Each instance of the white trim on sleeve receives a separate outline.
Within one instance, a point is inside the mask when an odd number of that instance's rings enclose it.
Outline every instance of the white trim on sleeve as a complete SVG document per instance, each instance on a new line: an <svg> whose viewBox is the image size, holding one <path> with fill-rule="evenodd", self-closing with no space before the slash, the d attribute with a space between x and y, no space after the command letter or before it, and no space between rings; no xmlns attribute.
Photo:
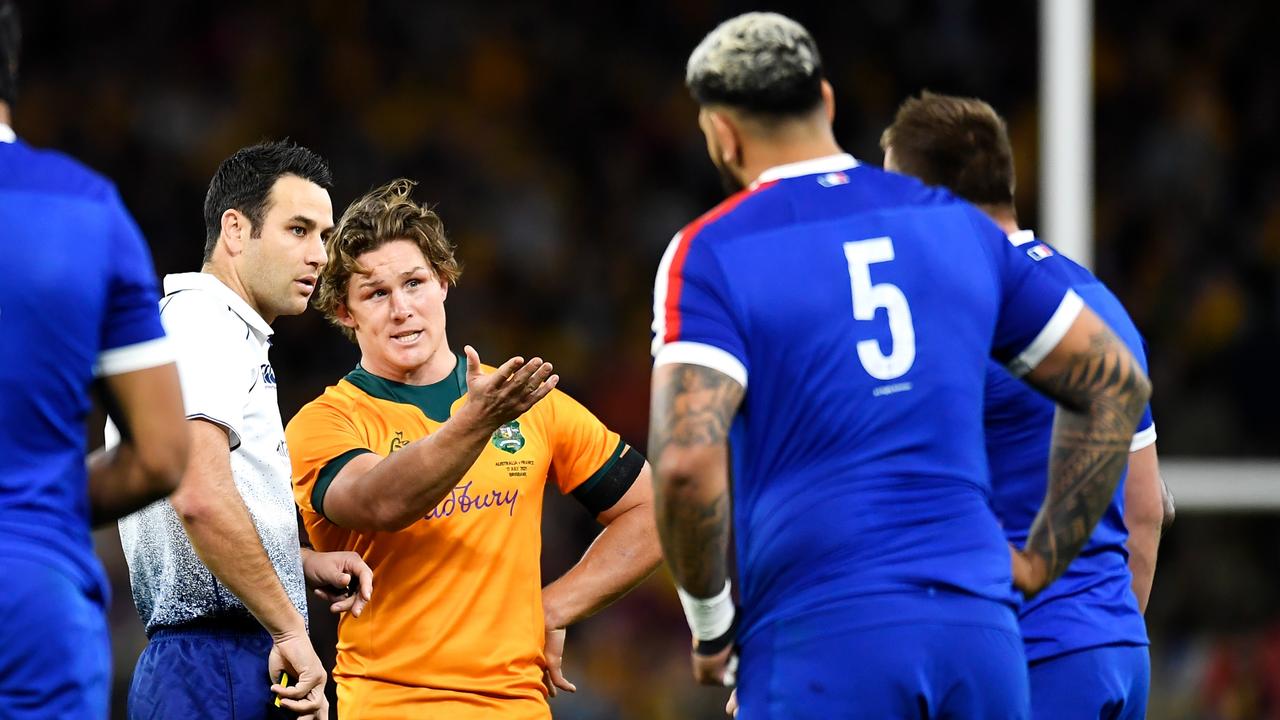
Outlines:
<svg viewBox="0 0 1280 720"><path fill-rule="evenodd" d="M703 343L687 341L678 341L665 344L657 352L654 362L654 367L670 364L693 364L716 370L726 375L738 383L745 390L747 386L747 370L740 360L723 349Z"/></svg>
<svg viewBox="0 0 1280 720"><path fill-rule="evenodd" d="M16 135L12 128L6 124L0 122L0 143L9 144L16 142Z"/></svg>
<svg viewBox="0 0 1280 720"><path fill-rule="evenodd" d="M99 377L115 375L146 369L170 363L175 361L175 349L167 336L100 352L94 367L94 376Z"/></svg>
<svg viewBox="0 0 1280 720"><path fill-rule="evenodd" d="M240 434L231 424L227 422L204 413L191 413L186 416L187 421L196 420L203 420L223 428L228 433L229 451L236 451L242 444L242 439Z"/></svg>
<svg viewBox="0 0 1280 720"><path fill-rule="evenodd" d="M1134 434L1130 447L1130 452L1133 453L1150 446L1156 442L1157 437L1155 425L1153 424L1142 430Z"/></svg>
<svg viewBox="0 0 1280 720"><path fill-rule="evenodd" d="M1057 309L1035 338L1008 366L1009 371L1016 376L1022 377L1039 365L1044 359L1061 341L1085 306L1083 301L1074 290L1068 290Z"/></svg>
<svg viewBox="0 0 1280 720"><path fill-rule="evenodd" d="M663 346L667 328L666 323L666 306L668 298L670 268L683 236L683 231L675 234L665 250L660 262L655 279L652 331L654 336L651 345L651 355L656 356Z"/></svg>

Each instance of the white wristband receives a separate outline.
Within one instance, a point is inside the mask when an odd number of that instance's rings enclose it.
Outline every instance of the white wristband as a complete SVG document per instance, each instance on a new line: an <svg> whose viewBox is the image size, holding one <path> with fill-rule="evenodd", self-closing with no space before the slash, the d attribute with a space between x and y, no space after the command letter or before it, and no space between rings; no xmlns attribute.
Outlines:
<svg viewBox="0 0 1280 720"><path fill-rule="evenodd" d="M696 598L677 585L677 592L687 620L694 638L699 641L706 641L722 637L731 628L735 615L735 607L732 599L730 582L726 580L724 588L715 597L704 599Z"/></svg>

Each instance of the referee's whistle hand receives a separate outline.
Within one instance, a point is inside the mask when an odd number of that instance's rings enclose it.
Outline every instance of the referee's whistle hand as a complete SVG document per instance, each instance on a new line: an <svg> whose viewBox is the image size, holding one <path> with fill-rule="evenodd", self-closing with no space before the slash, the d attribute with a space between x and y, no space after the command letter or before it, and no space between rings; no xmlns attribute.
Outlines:
<svg viewBox="0 0 1280 720"><path fill-rule="evenodd" d="M301 634L274 638L274 644L268 658L268 672L274 683L285 673L296 681L284 687L277 682L271 686L271 692L279 697L283 708L301 717L327 720L328 707L324 692L327 675L305 632Z"/></svg>

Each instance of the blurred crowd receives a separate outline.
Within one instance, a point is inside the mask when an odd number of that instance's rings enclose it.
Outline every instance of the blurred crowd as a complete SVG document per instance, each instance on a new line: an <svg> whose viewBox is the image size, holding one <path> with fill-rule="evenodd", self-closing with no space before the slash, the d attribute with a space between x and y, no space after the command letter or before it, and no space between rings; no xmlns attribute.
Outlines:
<svg viewBox="0 0 1280 720"><path fill-rule="evenodd" d="M30 143L65 149L114 179L147 236L160 273L198 270L204 237L201 208L207 182L218 162L237 147L265 138L290 137L326 156L334 166L336 215L358 194L395 176L410 177L444 219L466 269L450 298L451 336L494 364L515 353L553 360L566 389L639 448L646 440L652 278L670 235L722 197L681 79L688 52L716 22L756 6L707 0L636 3L424 3L407 0L190 3L32 0L22 3L27 37L14 127ZM1280 63L1267 59L1277 11L1258 2L1218 4L1170 0L1163 3L1095 3L1096 269L1126 304L1149 343L1161 453L1277 454L1280 331L1280 146ZM844 147L865 162L879 164L878 136L903 98L922 89L984 97L1009 119L1020 177L1017 200L1024 227L1037 224L1037 3L915 0L891 3L795 3L784 9L814 32L837 95L836 131ZM1280 618L1276 593L1249 573L1276 573L1277 553L1251 547L1278 524L1263 518L1224 537L1213 518L1180 522L1166 549L1151 608L1159 717L1280 717ZM625 601L570 631L566 671L581 691L553 702L561 718L715 718L726 693L694 688L688 674L688 636L667 577L659 575ZM316 313L279 320L273 356L285 419L355 365L357 351ZM567 568L590 540L595 524L572 500L547 504L544 571L550 576ZM143 641L109 532L100 538L113 575L118 682L123 689ZM317 633L333 637L329 619L315 616ZM1225 565L1205 545L1241 559Z"/></svg>

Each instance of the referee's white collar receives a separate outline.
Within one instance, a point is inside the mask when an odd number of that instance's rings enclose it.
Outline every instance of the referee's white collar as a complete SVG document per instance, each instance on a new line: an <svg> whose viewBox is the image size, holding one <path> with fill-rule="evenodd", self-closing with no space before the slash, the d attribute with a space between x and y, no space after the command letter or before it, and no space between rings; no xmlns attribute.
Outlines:
<svg viewBox="0 0 1280 720"><path fill-rule="evenodd" d="M851 155L847 153L840 153L772 167L762 172L752 185L756 185L776 180L816 174L837 172L851 169L859 165L858 161Z"/></svg>
<svg viewBox="0 0 1280 720"><path fill-rule="evenodd" d="M0 122L0 143L13 143L16 139L16 135L12 128L8 125Z"/></svg>
<svg viewBox="0 0 1280 720"><path fill-rule="evenodd" d="M164 290L166 295L184 290L203 290L214 294L253 329L266 338L270 338L273 334L272 328L243 298L232 290L218 278L210 273L200 272L168 274L164 278Z"/></svg>

